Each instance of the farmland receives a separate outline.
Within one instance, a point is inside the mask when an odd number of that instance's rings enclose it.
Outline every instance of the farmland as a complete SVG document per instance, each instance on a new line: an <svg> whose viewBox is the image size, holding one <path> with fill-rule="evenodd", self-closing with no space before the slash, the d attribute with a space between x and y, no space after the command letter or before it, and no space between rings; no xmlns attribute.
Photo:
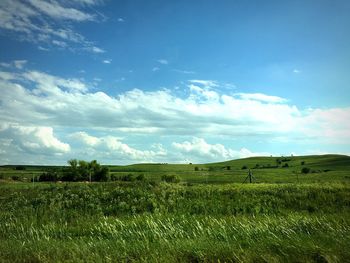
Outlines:
<svg viewBox="0 0 350 263"><path fill-rule="evenodd" d="M124 166L109 166L111 180L107 182L38 182L42 173L49 170L60 171L61 167L25 166L3 166L0 170L0 261L7 262L215 262L348 262L350 257L350 157L338 155L321 155L323 156L258 157L208 164L139 164ZM249 168L255 177L254 184L243 183Z"/></svg>

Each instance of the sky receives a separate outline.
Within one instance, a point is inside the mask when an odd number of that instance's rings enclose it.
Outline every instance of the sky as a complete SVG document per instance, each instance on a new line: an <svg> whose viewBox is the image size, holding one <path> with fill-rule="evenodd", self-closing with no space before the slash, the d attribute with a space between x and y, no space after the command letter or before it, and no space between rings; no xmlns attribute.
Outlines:
<svg viewBox="0 0 350 263"><path fill-rule="evenodd" d="M104 164L128 164L144 162L163 163L202 163L257 156L301 155L335 153L350 155L350 1L330 0L261 1L231 0L210 1L182 0L123 0L0 0L0 164L66 164L69 159L97 160Z"/></svg>

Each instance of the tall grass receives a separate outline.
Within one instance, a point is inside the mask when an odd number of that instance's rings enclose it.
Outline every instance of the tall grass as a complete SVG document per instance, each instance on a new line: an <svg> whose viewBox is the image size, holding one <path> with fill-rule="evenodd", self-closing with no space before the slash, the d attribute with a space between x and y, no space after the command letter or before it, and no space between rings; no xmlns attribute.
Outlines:
<svg viewBox="0 0 350 263"><path fill-rule="evenodd" d="M244 185L240 184L220 185L193 185L166 183L128 182L87 184L81 183L59 184L5 184L0 186L0 262L201 262L271 262L348 262L350 257L350 189L349 184L266 184Z"/></svg>

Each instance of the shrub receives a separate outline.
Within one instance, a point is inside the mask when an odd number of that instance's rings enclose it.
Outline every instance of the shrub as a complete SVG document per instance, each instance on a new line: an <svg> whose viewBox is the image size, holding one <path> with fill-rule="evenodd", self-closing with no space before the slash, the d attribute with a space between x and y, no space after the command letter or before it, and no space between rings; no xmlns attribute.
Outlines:
<svg viewBox="0 0 350 263"><path fill-rule="evenodd" d="M195 171L199 171L199 167L196 166L194 169Z"/></svg>
<svg viewBox="0 0 350 263"><path fill-rule="evenodd" d="M26 170L26 167L24 166L17 166L16 165L15 170Z"/></svg>
<svg viewBox="0 0 350 263"><path fill-rule="evenodd" d="M310 172L311 170L311 169L307 167L303 167L301 170L301 173L306 174Z"/></svg>
<svg viewBox="0 0 350 263"><path fill-rule="evenodd" d="M20 179L20 177L16 175L12 175L14 176L11 176L11 179L15 181L19 181Z"/></svg>
<svg viewBox="0 0 350 263"><path fill-rule="evenodd" d="M110 179L109 171L108 167L102 167L99 169L94 171L93 177L94 181L109 181Z"/></svg>
<svg viewBox="0 0 350 263"><path fill-rule="evenodd" d="M178 183L180 182L180 178L176 175L163 175L161 178L161 180L169 183Z"/></svg>
<svg viewBox="0 0 350 263"><path fill-rule="evenodd" d="M59 180L59 177L57 171L51 170L53 171L47 171L41 174L39 178L39 181L51 181L55 182Z"/></svg>
<svg viewBox="0 0 350 263"><path fill-rule="evenodd" d="M242 170L247 169L249 168L245 165L243 166L242 166L241 170L242 168Z"/></svg>
<svg viewBox="0 0 350 263"><path fill-rule="evenodd" d="M141 181L145 181L145 177L144 174L139 174L136 178L136 180Z"/></svg>
<svg viewBox="0 0 350 263"><path fill-rule="evenodd" d="M301 161L301 165L305 165L305 161Z"/></svg>
<svg viewBox="0 0 350 263"><path fill-rule="evenodd" d="M133 181L136 179L132 176L134 175L130 173L121 177L120 178L121 181L130 181L128 182Z"/></svg>
<svg viewBox="0 0 350 263"><path fill-rule="evenodd" d="M231 170L231 167L229 166L225 167L228 169L226 170Z"/></svg>
<svg viewBox="0 0 350 263"><path fill-rule="evenodd" d="M286 163L281 167L288 168L289 167L288 163Z"/></svg>

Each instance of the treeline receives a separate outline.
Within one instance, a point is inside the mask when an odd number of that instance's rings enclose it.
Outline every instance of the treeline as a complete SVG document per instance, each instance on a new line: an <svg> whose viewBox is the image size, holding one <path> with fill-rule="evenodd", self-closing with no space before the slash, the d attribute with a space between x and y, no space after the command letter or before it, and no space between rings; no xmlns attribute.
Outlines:
<svg viewBox="0 0 350 263"><path fill-rule="evenodd" d="M51 169L45 172L39 176L38 181L71 181L75 182L80 181L99 181L97 182L106 181L110 181L110 176L108 167L103 166L99 164L95 159L89 162L82 160L72 159L68 161L69 167L64 167L60 169Z"/></svg>

